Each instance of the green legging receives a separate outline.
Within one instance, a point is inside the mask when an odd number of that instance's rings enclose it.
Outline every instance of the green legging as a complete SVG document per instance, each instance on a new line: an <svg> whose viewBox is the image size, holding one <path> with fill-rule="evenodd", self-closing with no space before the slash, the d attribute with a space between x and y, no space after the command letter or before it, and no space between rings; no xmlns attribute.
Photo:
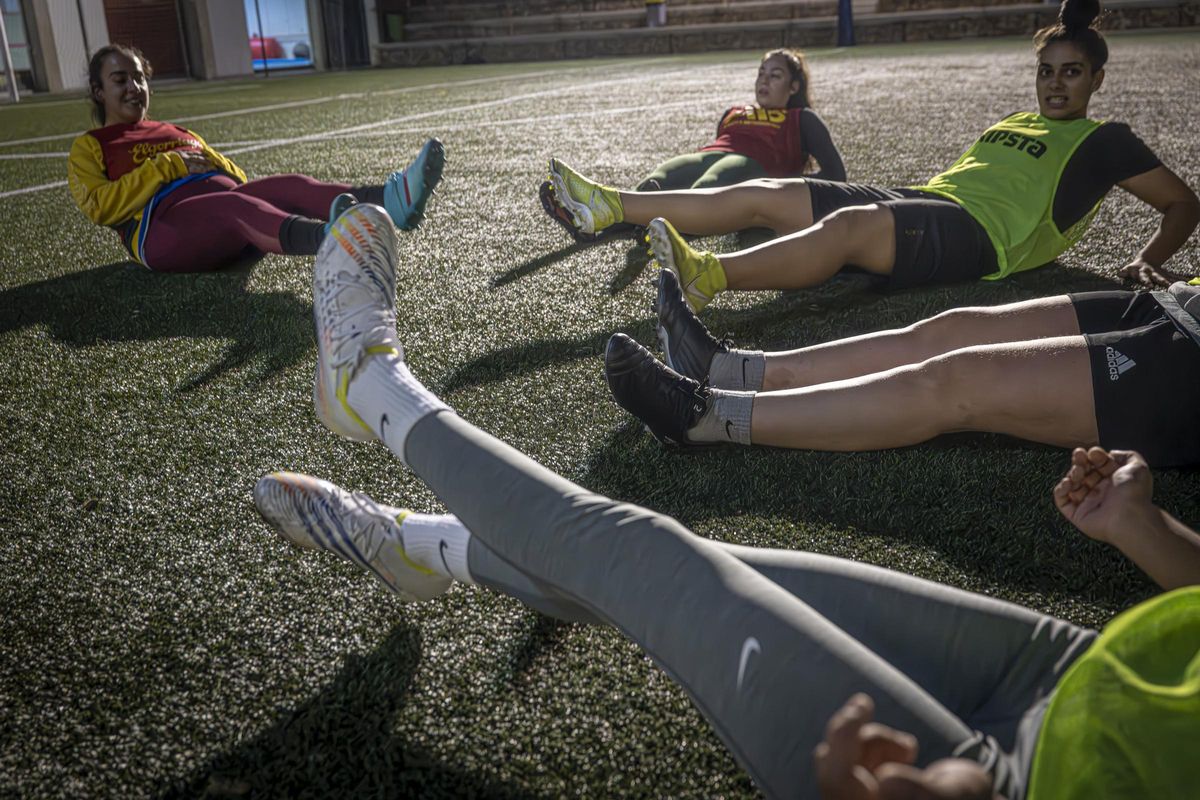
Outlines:
<svg viewBox="0 0 1200 800"><path fill-rule="evenodd" d="M727 186L753 179L767 177L765 170L754 160L742 155L715 151L702 151L674 157L660 165L637 187L639 191L697 189Z"/></svg>

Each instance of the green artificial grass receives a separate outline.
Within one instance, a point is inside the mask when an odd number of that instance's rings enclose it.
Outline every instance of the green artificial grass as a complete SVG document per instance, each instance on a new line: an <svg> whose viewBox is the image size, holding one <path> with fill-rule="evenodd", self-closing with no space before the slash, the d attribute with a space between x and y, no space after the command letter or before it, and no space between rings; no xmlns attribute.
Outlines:
<svg viewBox="0 0 1200 800"><path fill-rule="evenodd" d="M0 796L326 796L527 797L597 796L747 797L756 791L681 690L615 631L556 623L486 590L460 587L425 605L405 605L334 556L294 551L269 532L250 500L255 479L274 468L311 472L395 505L440 512L436 498L383 448L344 441L323 430L311 411L311 259L275 257L210 275L156 275L127 263L114 235L87 222L61 187L4 197L5 236L0 239L0 426ZM253 175L296 171L351 182L379 181L434 134L445 141L450 163L424 228L401 238L400 329L414 372L465 417L587 488L669 513L703 536L767 547L799 548L863 560L1015 601L1094 627L1155 591L1120 555L1079 535L1058 518L1048 491L1068 463L1064 452L995 436L953 435L919 447L860 455L732 449L684 456L667 453L611 402L601 371L603 342L618 329L652 343L649 277L641 251L626 241L580 249L543 217L535 192L551 154L609 183L629 186L664 158L702 145L727 105L749 99L757 53L680 58L373 71L159 87L151 112L167 120L294 102L293 107L186 122ZM1033 60L1025 41L993 41L813 52L814 95L856 181L914 183L946 166L993 120L1033 105ZM882 293L857 276L806 292L725 294L705 314L707 324L745 345L779 349L911 322L949 307L1116 286L1115 273L1152 233L1157 215L1118 190L1106 202L1086 240L1057 264L1004 282ZM1193 34L1114 35L1112 62L1093 116L1126 120L1189 185L1200 186L1200 149L1195 134L1200 44ZM5 140L62 134L59 140L0 146L0 155L63 153L88 122L84 101L38 98L0 111ZM0 159L0 193L65 180L65 157ZM1200 522L1194 470L1156 471L1156 498L1185 521ZM1200 270L1195 236L1173 264ZM704 242L728 250L732 237Z"/></svg>

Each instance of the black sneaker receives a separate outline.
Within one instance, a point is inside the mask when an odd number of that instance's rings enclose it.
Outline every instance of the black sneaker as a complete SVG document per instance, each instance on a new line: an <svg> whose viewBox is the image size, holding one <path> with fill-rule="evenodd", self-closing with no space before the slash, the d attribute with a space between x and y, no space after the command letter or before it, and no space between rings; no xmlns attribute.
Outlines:
<svg viewBox="0 0 1200 800"><path fill-rule="evenodd" d="M642 421L650 432L663 444L678 447L695 446L687 438L686 432L695 425L709 407L711 393L707 386L677 373L657 360L652 353L625 334L617 333L609 339L605 357L605 375L615 400L619 405Z"/></svg>
<svg viewBox="0 0 1200 800"><path fill-rule="evenodd" d="M667 268L659 271L654 309L658 317L657 336L667 365L680 374L702 382L708 377L713 357L717 353L728 353L733 345L730 340L717 340L707 329L686 302L676 274Z"/></svg>

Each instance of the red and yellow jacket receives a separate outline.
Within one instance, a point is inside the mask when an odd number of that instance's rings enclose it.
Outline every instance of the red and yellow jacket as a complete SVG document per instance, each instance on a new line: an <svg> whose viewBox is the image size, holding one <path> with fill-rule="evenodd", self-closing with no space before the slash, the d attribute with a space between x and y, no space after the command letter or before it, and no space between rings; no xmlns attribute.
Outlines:
<svg viewBox="0 0 1200 800"><path fill-rule="evenodd" d="M185 128L166 122L144 120L134 124L122 123L88 131L74 141L68 159L68 183L71 194L82 211L94 223L114 228L134 257L141 261L141 243L153 204L172 189L190 177L179 151L201 153L220 171L242 183L248 181L245 172L230 160L209 147L200 136Z"/></svg>

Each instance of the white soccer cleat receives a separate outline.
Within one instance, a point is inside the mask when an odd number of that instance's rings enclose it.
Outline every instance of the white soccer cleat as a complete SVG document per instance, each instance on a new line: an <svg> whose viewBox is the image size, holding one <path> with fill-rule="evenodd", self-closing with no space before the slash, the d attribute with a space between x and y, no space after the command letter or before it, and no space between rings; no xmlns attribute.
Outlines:
<svg viewBox="0 0 1200 800"><path fill-rule="evenodd" d="M316 256L313 283L313 309L318 342L318 362L314 386L314 404L318 418L333 432L352 439L373 440L375 433L349 405L347 398L349 384L366 359L375 355L393 355L403 358L403 348L397 337L395 312L397 237L391 220L384 209L370 204L357 204L342 213L332 224Z"/></svg>
<svg viewBox="0 0 1200 800"><path fill-rule="evenodd" d="M300 547L331 551L372 574L406 603L429 600L445 592L453 581L417 564L408 557L403 547L400 523L409 512L380 506L363 493L350 493L327 481L299 473L277 472L260 478L254 489L254 499L259 512L282 536Z"/></svg>

